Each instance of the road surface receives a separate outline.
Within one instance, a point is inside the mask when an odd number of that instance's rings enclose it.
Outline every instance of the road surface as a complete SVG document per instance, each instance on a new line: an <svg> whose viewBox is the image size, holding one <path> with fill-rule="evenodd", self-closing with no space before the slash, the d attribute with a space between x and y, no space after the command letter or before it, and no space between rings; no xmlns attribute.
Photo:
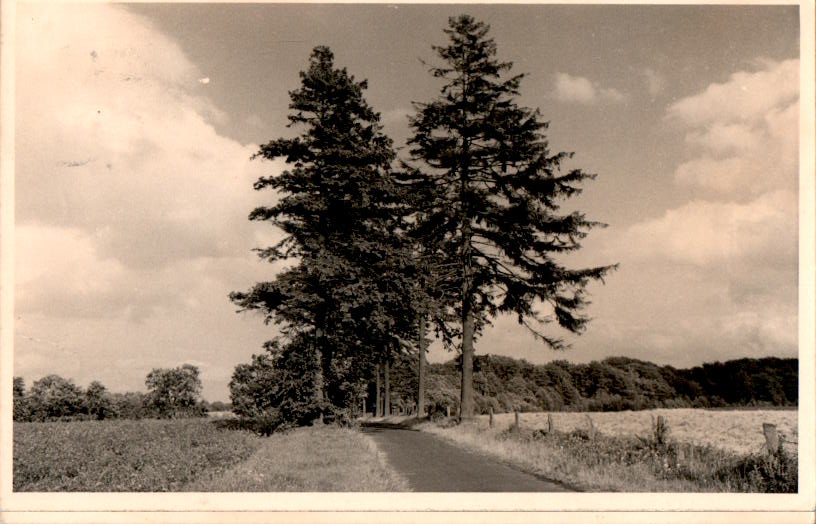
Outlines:
<svg viewBox="0 0 816 524"><path fill-rule="evenodd" d="M465 450L448 443L435 435L390 424L371 423L362 427L362 432L373 437L379 449L386 454L388 462L396 471L407 479L412 490L416 492L555 492L572 491L563 486L514 469L481 454Z"/></svg>

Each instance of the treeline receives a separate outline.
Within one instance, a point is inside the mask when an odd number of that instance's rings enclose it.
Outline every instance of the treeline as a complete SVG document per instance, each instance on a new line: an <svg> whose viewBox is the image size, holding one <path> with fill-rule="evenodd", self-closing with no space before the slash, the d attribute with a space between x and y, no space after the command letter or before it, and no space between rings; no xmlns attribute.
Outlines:
<svg viewBox="0 0 816 524"><path fill-rule="evenodd" d="M13 377L13 417L15 421L92 420L117 419L172 418L204 416L209 409L226 410L230 407L222 403L211 406L200 398L201 386L198 368L188 364L172 369L153 369L146 377L147 393L138 392L112 393L98 381L92 381L86 390L71 381L53 373L36 381L27 391L23 377Z"/></svg>
<svg viewBox="0 0 816 524"><path fill-rule="evenodd" d="M539 365L505 356L486 355L476 357L474 364L474 382L477 411L486 414L491 407L495 412L526 411L610 411L689 407L706 408L745 406L798 406L798 360L794 358L743 359L703 364L689 369L679 369L625 357L613 357L587 364L575 364L561 360ZM455 359L445 363L427 365L426 396L429 411L444 411L448 406L453 414L459 409L459 362ZM412 412L415 407L416 390L418 379L415 359L399 358L391 367L391 390L392 412Z"/></svg>

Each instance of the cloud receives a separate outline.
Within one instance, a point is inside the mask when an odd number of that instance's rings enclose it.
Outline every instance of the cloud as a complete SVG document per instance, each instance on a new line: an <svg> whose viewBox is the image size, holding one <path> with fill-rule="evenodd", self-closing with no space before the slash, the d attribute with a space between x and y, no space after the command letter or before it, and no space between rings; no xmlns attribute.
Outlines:
<svg viewBox="0 0 816 524"><path fill-rule="evenodd" d="M677 208L667 210L662 216L636 224L627 229L621 240L629 247L628 251L638 258L656 258L682 264L690 264L703 267L714 266L721 268L732 263L777 266L784 262L790 263L796 260L797 244L798 240L796 214L790 211L796 209L797 201L796 196L783 190L763 195L747 203L742 203L702 200L693 200Z"/></svg>
<svg viewBox="0 0 816 524"><path fill-rule="evenodd" d="M764 62L764 69L751 72L740 71L732 74L727 82L710 84L703 92L677 101L668 108L667 117L693 127L708 125L714 123L745 122L759 122L773 112L789 106L799 98L799 59L791 59L780 62Z"/></svg>
<svg viewBox="0 0 816 524"><path fill-rule="evenodd" d="M17 81L26 88L17 91L17 223L79 228L91 237L99 254L132 268L158 267L187 258L230 256L246 248L254 233L245 218L250 209L270 196L255 193L250 186L258 176L282 168L248 160L257 147L237 143L218 134L210 122L221 113L210 101L196 93L201 75L176 44L154 29L149 22L118 7L99 5L81 9L50 6L25 6L32 16L20 16Z"/></svg>
<svg viewBox="0 0 816 524"><path fill-rule="evenodd" d="M610 88L601 88L586 78L578 76L572 76L566 73L556 73L554 80L554 93L556 98L563 102L587 104L593 104L600 101L621 102L626 99L625 95L616 89Z"/></svg>
<svg viewBox="0 0 816 524"><path fill-rule="evenodd" d="M277 241L281 234L269 225L248 222L247 215L254 206L274 201L274 194L252 190L256 177L281 171L283 164L248 160L257 147L220 136L213 125L227 116L201 93L204 76L177 44L159 31L146 19L115 5L81 5L28 4L19 6L17 30L16 152L15 307L17 314L15 372L33 378L52 372L64 373L82 383L98 378L114 389L139 389L142 369L199 360L203 373L222 377L270 336L268 329L251 329L226 298L230 291L242 289L273 274L276 267L260 264L250 249Z"/></svg>
<svg viewBox="0 0 816 524"><path fill-rule="evenodd" d="M750 73L735 73L728 83L709 86L703 93L680 100L668 109L668 118L686 125L686 142L694 148L695 156L680 165L675 172L675 179L682 184L714 191L733 198L752 197L770 191L781 190L796 191L798 179L798 127L799 105L797 96L798 88L798 61L789 61L778 64L767 64L767 70Z"/></svg>
<svg viewBox="0 0 816 524"><path fill-rule="evenodd" d="M630 347L628 352L678 362L670 353L697 355L705 349L705 360L737 356L795 355L797 350L798 245L798 61L790 60L778 63L765 62L761 71L733 73L727 83L716 83L669 106L665 119L681 127L687 147L687 158L674 170L674 183L684 186L690 196L686 202L604 237L605 255L621 262L621 269L610 281L610 287L631 296L626 308L617 303L596 304L602 315L620 319L620 325L606 334L622 339L612 344Z"/></svg>

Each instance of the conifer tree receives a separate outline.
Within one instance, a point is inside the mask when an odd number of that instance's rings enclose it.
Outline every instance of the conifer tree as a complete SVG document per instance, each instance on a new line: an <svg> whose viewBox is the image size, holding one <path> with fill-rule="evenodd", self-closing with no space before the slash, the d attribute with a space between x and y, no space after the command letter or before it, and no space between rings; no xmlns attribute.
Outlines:
<svg viewBox="0 0 816 524"><path fill-rule="evenodd" d="M457 307L461 322L462 383L461 392L461 417L472 418L474 410L472 382L474 339L490 317L506 312L513 314L550 348L564 348L563 340L545 333L541 325L554 320L569 332L581 333L589 319L581 313L587 303L586 286L590 281L601 279L614 265L571 270L559 264L554 256L576 250L590 229L602 225L588 220L581 212L559 213L559 202L580 192L579 184L595 176L577 169L561 172L562 164L573 155L549 150L540 111L521 107L515 102L523 75L507 76L513 64L496 60L497 44L488 36L489 26L466 15L449 19L447 46L433 46L443 64L430 69L431 74L445 82L437 99L416 105L417 114L410 121L414 133L409 142L412 161L417 166L407 181L428 195L417 229L442 250L456 267L456 281L460 290Z"/></svg>
<svg viewBox="0 0 816 524"><path fill-rule="evenodd" d="M313 49L308 69L300 74L301 86L290 92L289 126L301 130L296 138L279 138L263 145L255 156L269 160L283 158L290 167L280 174L258 179L255 190L273 189L279 197L274 205L255 208L249 219L270 221L287 235L276 245L258 250L259 257L268 261L296 258L297 264L279 273L273 281L257 283L249 292L232 292L231 299L244 310L264 311L266 322L280 323L284 335L295 341L299 351L310 351L316 368L314 402L332 401L331 395L351 398L353 387L340 381L362 379L391 347L392 338L401 332L404 280L399 269L400 237L400 197L390 175L390 165L395 156L390 139L383 133L378 114L363 99L366 81L357 81L344 69L335 68L333 52L323 46Z"/></svg>

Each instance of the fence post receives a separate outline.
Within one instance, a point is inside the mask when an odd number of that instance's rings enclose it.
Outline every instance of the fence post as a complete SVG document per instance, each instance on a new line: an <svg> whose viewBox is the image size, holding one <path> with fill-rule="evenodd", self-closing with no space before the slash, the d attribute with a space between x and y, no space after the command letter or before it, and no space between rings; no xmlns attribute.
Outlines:
<svg viewBox="0 0 816 524"><path fill-rule="evenodd" d="M766 441L766 446L769 454L773 456L777 455L779 443L776 425L768 423L763 423L763 431Z"/></svg>
<svg viewBox="0 0 816 524"><path fill-rule="evenodd" d="M587 413L586 417L588 421L588 436L590 440L594 439L596 435L596 430L593 422L590 416Z"/></svg>
<svg viewBox="0 0 816 524"><path fill-rule="evenodd" d="M658 415L657 419L656 438L659 444L663 444L665 440L665 420L663 415Z"/></svg>
<svg viewBox="0 0 816 524"><path fill-rule="evenodd" d="M554 431L554 427L553 418L551 413L547 413L547 419L548 433L553 433Z"/></svg>
<svg viewBox="0 0 816 524"><path fill-rule="evenodd" d="M520 427L519 412L517 409L514 413L515 414L515 418L514 431L517 433L521 432L520 431Z"/></svg>
<svg viewBox="0 0 816 524"><path fill-rule="evenodd" d="M449 418L450 416L450 405L446 406L446 417Z"/></svg>
<svg viewBox="0 0 816 524"><path fill-rule="evenodd" d="M493 415L494 415L493 408L491 407L489 407L489 427L492 428L493 428L494 424L494 420Z"/></svg>

